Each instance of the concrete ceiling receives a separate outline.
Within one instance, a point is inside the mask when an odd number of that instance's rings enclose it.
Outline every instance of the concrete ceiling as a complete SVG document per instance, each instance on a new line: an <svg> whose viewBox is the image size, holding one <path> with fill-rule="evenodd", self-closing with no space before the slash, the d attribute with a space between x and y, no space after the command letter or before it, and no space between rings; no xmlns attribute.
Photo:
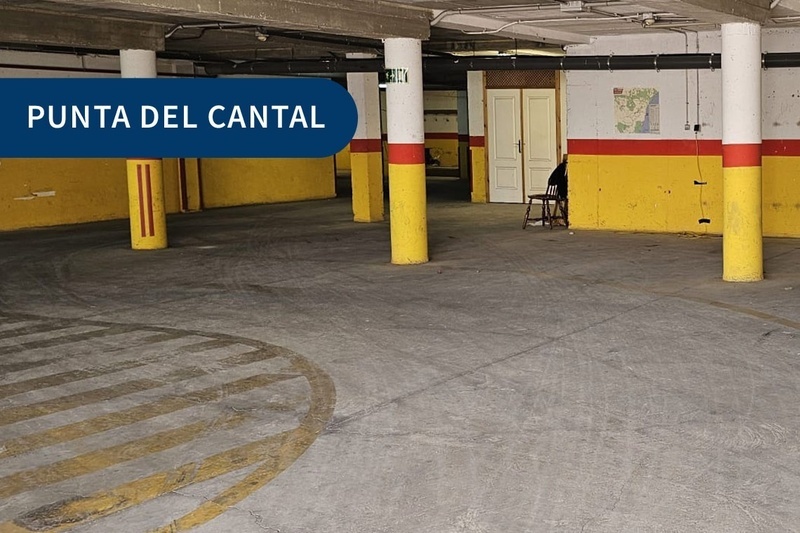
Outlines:
<svg viewBox="0 0 800 533"><path fill-rule="evenodd" d="M535 2L514 0L69 0L0 0L0 46L112 51L121 48L155 48L164 55L207 61L341 57L350 52L382 52L381 37L407 36L423 39L427 54L456 54L529 53L560 50L562 45L589 42L595 36L666 32L676 29L698 30L713 29L720 23L738 20L758 20L767 27L800 25L800 0L783 0L770 11L769 0L562 0L539 0Z"/></svg>

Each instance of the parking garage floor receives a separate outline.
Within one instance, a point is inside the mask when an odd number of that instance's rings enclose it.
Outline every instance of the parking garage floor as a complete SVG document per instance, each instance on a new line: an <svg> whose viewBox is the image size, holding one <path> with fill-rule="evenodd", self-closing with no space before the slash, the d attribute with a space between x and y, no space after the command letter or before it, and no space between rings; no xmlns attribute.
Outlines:
<svg viewBox="0 0 800 533"><path fill-rule="evenodd" d="M335 532L720 532L800 530L800 240L765 239L766 281L752 284L721 283L721 238L710 236L632 234L521 227L524 206L432 201L429 208L430 263L418 266L389 265L389 223L353 224L347 198L335 200L217 210L169 218L170 249L153 252L129 251L126 220L0 235L0 532L73 530L87 533L164 531L320 533Z"/></svg>

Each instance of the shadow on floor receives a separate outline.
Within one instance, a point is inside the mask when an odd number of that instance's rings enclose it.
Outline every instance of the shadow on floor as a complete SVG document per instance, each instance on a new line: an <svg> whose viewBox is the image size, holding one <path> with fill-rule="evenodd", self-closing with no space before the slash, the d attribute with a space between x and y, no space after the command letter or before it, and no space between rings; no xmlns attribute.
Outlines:
<svg viewBox="0 0 800 533"><path fill-rule="evenodd" d="M464 180L457 177L445 175L433 175L429 173L426 180L426 190L428 202L469 202L471 197L470 184L469 180ZM336 181L336 196L339 198L352 198L352 192L351 182L349 173L340 172L337 176ZM388 183L388 179L384 179L384 197L388 201L389 188Z"/></svg>

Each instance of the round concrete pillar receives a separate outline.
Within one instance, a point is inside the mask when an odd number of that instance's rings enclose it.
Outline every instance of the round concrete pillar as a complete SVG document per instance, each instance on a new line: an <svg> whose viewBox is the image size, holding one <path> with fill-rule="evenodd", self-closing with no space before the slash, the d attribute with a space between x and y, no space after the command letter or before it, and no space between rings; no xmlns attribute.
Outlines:
<svg viewBox="0 0 800 533"><path fill-rule="evenodd" d="M161 159L148 158L127 160L127 173L131 238L131 247L135 250L147 250L167 248L166 216L164 199L163 164ZM122 78L157 78L156 51L144 50L120 50L120 69Z"/></svg>
<svg viewBox="0 0 800 533"><path fill-rule="evenodd" d="M722 96L723 210L723 279L727 281L755 281L763 279L761 135L761 26L756 23L744 22L722 24Z"/></svg>
<svg viewBox="0 0 800 533"><path fill-rule="evenodd" d="M392 264L420 264L428 261L425 173L424 128L421 43L418 39L398 38L385 39L385 52L388 148Z"/></svg>

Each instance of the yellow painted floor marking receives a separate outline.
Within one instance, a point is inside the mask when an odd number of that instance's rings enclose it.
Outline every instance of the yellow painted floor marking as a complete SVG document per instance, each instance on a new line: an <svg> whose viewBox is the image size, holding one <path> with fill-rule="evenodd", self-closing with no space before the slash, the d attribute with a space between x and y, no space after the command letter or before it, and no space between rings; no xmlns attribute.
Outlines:
<svg viewBox="0 0 800 533"><path fill-rule="evenodd" d="M3 398L14 395L82 380L104 375L112 374L117 372L147 365L147 362L137 361L122 361L110 367L91 369L82 369L53 374L47 376L29 379L8 384L0 385L0 398Z"/></svg>
<svg viewBox="0 0 800 533"><path fill-rule="evenodd" d="M43 416L75 408L116 398L137 392L158 388L170 383L178 382L206 374L204 370L197 368L189 368L180 370L156 379L147 378L141 379L52 399L29 405L10 408L0 411L0 426L6 425Z"/></svg>
<svg viewBox="0 0 800 533"><path fill-rule="evenodd" d="M280 442L284 440L290 432L285 432L223 452L213 455L198 463L187 463L171 470L157 473L119 486L109 490L99 491L87 497L70 499L41 507L14 520L14 524L29 532L44 531L51 533L67 530L87 520L94 520L123 510L153 499L159 496L195 483L206 481L227 473L247 467L276 452ZM0 533L19 530L5 529L9 523L0 523Z"/></svg>
<svg viewBox="0 0 800 533"><path fill-rule="evenodd" d="M0 498L6 498L42 486L52 484L107 468L114 465L157 453L191 441L209 432L232 428L244 422L245 417L241 412L233 415L227 414L208 421L201 421L158 433L110 447L90 452L31 470L19 472L0 479Z"/></svg>
<svg viewBox="0 0 800 533"><path fill-rule="evenodd" d="M67 425L13 439L0 444L0 458L14 456L41 448L77 439L160 416L232 395L267 386L277 382L300 377L296 374L259 374L228 383L217 385L177 396L167 397L159 401L141 405L135 407Z"/></svg>
<svg viewBox="0 0 800 533"><path fill-rule="evenodd" d="M0 354L5 354L30 350L50 347L108 336L116 335L130 332L134 330L134 326L126 326L121 325L103 328L99 330L33 341L26 342L9 346L0 346Z"/></svg>
<svg viewBox="0 0 800 533"><path fill-rule="evenodd" d="M302 454L321 432L332 414L335 403L335 388L330 378L307 362L293 359L293 369L302 373L311 386L311 406L298 428L212 455L201 461L189 463L130 482L108 490L99 491L87 497L68 499L38 508L10 522L0 523L0 533L28 533L40 531L51 533L67 530L86 521L98 519L153 499L159 496L192 484L203 482L263 461L263 465L240 482L222 493L209 506L203 506L170 524L164 531L178 531L209 520L217 516L233 503L244 498L286 469Z"/></svg>
<svg viewBox="0 0 800 533"><path fill-rule="evenodd" d="M179 351L183 353L194 353L206 351L229 346L236 343L235 341L224 339L212 339L180 347Z"/></svg>
<svg viewBox="0 0 800 533"><path fill-rule="evenodd" d="M54 323L47 322L49 323L40 323L13 329L4 330L0 331L0 339L4 339L39 333L53 332L69 328L75 326L72 324L56 322Z"/></svg>
<svg viewBox="0 0 800 533"><path fill-rule="evenodd" d="M244 365L256 362L261 362L268 359L285 356L293 356L294 354L287 349L276 346L274 347L264 348L240 354L232 355L219 360L222 365Z"/></svg>
<svg viewBox="0 0 800 533"><path fill-rule="evenodd" d="M152 531L151 533L174 533L191 529L207 522L220 515L233 505L241 501L258 489L262 487L294 463L316 439L323 430L327 422L333 414L335 394L335 388L332 381L328 376L305 362L295 361L295 367L300 368L309 381L312 393L311 406L299 427L278 442L275 452L261 457L266 461L242 480L191 512L165 526Z"/></svg>

